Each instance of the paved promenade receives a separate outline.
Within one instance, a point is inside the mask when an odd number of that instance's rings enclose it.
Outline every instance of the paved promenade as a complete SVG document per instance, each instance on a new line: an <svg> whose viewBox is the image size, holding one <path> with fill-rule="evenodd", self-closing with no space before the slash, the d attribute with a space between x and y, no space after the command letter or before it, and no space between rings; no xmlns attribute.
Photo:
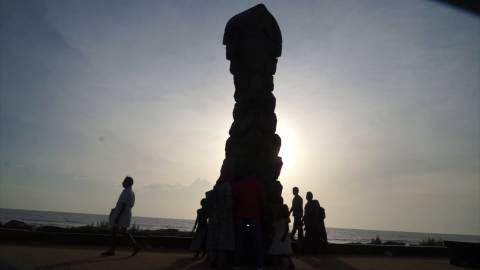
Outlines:
<svg viewBox="0 0 480 270"><path fill-rule="evenodd" d="M68 269L75 270L79 269L94 270L118 269L175 270L194 270L209 269L203 261L192 259L192 254L184 251L164 250L141 251L136 257L130 257L130 251L121 249L115 257L102 257L98 255L103 251L100 247L73 247L29 245L0 244L0 269L5 270L32 269ZM446 258L423 258L356 256L334 256L330 255L317 257L303 256L295 256L294 261L298 269L311 270L315 269L328 270L378 270L402 270L406 269L413 270L436 270L461 269L449 264Z"/></svg>

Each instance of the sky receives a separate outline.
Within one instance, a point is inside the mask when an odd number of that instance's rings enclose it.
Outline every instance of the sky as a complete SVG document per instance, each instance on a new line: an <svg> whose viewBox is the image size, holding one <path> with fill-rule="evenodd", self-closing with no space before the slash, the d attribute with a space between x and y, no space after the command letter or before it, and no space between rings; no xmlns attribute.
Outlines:
<svg viewBox="0 0 480 270"><path fill-rule="evenodd" d="M254 1L202 1L50 0L26 1L0 0L0 207L107 214L116 202L124 175L133 175L136 200L133 215L141 216L194 219L201 197L215 184L224 156L224 148L232 118L234 85L222 40L225 25L230 17L260 2ZM283 196L288 205L292 199L291 188L298 185L302 197L310 190L326 210L328 227L471 234L480 234L480 17L434 1L376 1L264 1L279 23L283 37L283 49L275 76L277 132L282 138L283 169L279 179L284 187Z"/></svg>

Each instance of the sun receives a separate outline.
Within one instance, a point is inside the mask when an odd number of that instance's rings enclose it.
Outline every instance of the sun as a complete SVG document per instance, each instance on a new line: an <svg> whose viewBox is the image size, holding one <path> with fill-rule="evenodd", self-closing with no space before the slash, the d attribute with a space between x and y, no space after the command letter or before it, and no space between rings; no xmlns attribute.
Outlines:
<svg viewBox="0 0 480 270"><path fill-rule="evenodd" d="M278 124L276 133L281 137L282 144L280 150L279 155L282 159L284 165L282 171L286 169L287 170L291 170L295 165L297 157L298 158L297 154L298 148L297 136L294 130L286 125Z"/></svg>
<svg viewBox="0 0 480 270"><path fill-rule="evenodd" d="M284 121L278 122L276 132L281 138L281 142L282 142L279 155L282 158L283 164L280 175L278 180L281 182L284 187L290 188L298 184L298 179L302 179L302 176L305 171L304 157L303 157L305 149L303 149L302 136L301 130L294 124L290 124L293 122Z"/></svg>

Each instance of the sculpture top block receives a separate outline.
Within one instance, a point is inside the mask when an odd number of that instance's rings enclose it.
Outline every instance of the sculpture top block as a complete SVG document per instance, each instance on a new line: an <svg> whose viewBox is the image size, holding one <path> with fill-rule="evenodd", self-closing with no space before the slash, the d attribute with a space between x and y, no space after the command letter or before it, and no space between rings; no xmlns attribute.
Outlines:
<svg viewBox="0 0 480 270"><path fill-rule="evenodd" d="M236 15L230 19L226 25L222 43L227 46L227 59L231 60L233 51L228 48L230 47L249 50L261 50L261 53L267 53L274 57L278 57L281 55L282 45L282 37L280 29L274 17L262 3L251 8Z"/></svg>

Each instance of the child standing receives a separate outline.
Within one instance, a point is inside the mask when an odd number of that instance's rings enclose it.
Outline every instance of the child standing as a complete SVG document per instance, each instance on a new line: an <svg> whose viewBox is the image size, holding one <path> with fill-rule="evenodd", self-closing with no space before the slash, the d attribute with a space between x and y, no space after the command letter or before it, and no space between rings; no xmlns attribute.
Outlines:
<svg viewBox="0 0 480 270"><path fill-rule="evenodd" d="M273 225L274 231L274 235L273 239L272 244L269 250L269 254L272 255L274 264L274 269L278 269L282 262L284 258L288 259L289 265L288 269L295 269L295 266L291 258L292 250L291 243L291 239L292 238L288 237L289 227L288 225L290 221L289 216L289 211L288 206L284 204L280 208L276 215Z"/></svg>
<svg viewBox="0 0 480 270"><path fill-rule="evenodd" d="M201 257L205 256L206 252L206 244L208 224L207 222L208 218L208 213L206 207L206 199L202 199L200 203L201 204L201 208L197 210L197 216L192 232L195 232L192 240L190 249L193 251L196 251L194 258L198 258L202 251L202 255Z"/></svg>

